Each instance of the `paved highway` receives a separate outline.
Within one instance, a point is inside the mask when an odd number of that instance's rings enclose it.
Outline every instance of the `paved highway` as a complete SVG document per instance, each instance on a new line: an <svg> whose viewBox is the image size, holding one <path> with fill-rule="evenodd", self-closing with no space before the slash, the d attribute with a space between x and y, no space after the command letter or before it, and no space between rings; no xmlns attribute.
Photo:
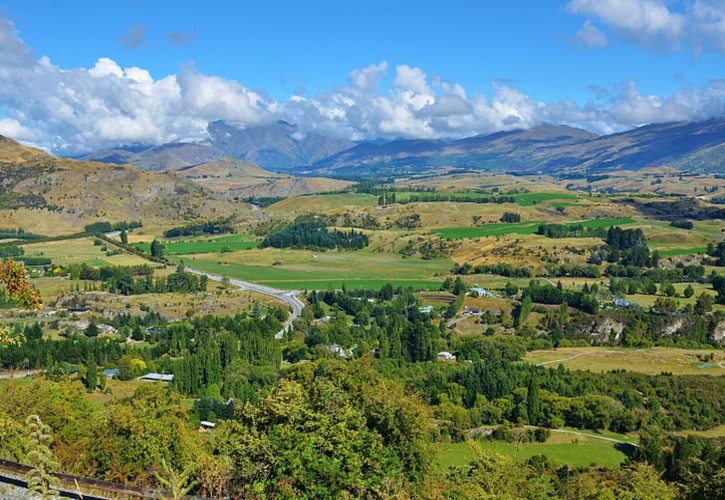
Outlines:
<svg viewBox="0 0 725 500"><path fill-rule="evenodd" d="M239 289L252 291L273 297L284 302L290 307L292 314L285 324L284 328L274 336L280 340L283 335L290 327L294 320L300 317L305 304L296 296L298 292L281 290L266 286L240 280L229 278L229 283L234 286L238 287ZM209 279L215 281L223 281L224 277L198 270L189 267L185 267L185 271L199 275L204 275Z"/></svg>

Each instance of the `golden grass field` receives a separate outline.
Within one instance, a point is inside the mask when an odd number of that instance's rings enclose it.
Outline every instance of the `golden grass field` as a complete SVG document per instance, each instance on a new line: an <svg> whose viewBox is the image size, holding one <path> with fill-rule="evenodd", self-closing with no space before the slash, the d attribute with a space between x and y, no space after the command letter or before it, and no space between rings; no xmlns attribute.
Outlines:
<svg viewBox="0 0 725 500"><path fill-rule="evenodd" d="M725 352L718 350L695 350L659 347L644 349L631 349L607 347L580 347L528 352L524 359L529 363L555 368L560 364L575 370L589 370L595 372L605 372L617 369L621 369L648 374L658 374L662 372L670 372L676 375L725 375ZM698 355L707 355L714 352L715 357L713 363L705 363L698 359Z"/></svg>
<svg viewBox="0 0 725 500"><path fill-rule="evenodd" d="M148 264L147 260L132 254L124 253L108 257L105 252L101 251L101 246L94 245L94 238L87 237L66 240L36 243L24 245L25 255L30 256L41 256L51 258L54 264L60 265L85 263L92 266L103 265L131 265ZM116 246L108 245L108 250L115 250Z"/></svg>

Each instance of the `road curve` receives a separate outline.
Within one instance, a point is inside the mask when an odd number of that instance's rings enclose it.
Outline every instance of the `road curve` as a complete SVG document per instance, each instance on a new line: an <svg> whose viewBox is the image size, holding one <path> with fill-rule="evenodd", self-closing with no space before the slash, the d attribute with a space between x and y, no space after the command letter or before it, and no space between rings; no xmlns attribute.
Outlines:
<svg viewBox="0 0 725 500"><path fill-rule="evenodd" d="M282 301L290 307L292 313L285 323L285 327L275 335L275 338L281 339L286 331L288 331L293 322L300 317L305 304L296 295L300 292L292 291L287 291L231 278L227 278L230 284L242 290L247 290L270 296ZM185 266L184 270L191 273L204 276L213 281L223 281L224 277L198 270Z"/></svg>

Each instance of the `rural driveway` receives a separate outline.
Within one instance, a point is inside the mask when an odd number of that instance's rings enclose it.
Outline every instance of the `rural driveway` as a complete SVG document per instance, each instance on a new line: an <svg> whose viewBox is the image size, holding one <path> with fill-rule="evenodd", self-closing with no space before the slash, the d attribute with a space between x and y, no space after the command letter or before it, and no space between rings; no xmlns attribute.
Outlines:
<svg viewBox="0 0 725 500"><path fill-rule="evenodd" d="M284 328L275 335L275 338L282 339L283 335L290 327L295 320L300 317L305 304L296 296L298 292L281 290L266 286L240 280L228 278L230 284L235 286L243 290L247 290L270 296L282 301L290 307L292 311L292 315L286 322ZM215 281L223 282L224 277L187 267L185 267L185 271L199 275L204 275L209 279Z"/></svg>

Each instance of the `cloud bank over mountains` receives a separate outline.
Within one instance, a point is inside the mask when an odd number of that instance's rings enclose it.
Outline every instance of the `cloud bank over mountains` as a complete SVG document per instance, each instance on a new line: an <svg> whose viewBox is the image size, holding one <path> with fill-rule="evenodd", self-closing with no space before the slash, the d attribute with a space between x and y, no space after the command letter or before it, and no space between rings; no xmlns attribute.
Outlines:
<svg viewBox="0 0 725 500"><path fill-rule="evenodd" d="M235 81L201 73L190 63L176 73L156 80L145 68L120 66L110 58L101 58L90 68L61 68L45 56L38 56L19 36L11 20L0 19L0 133L60 154L74 154L130 143L154 144L205 139L208 121L222 119L246 128L282 119L298 125L301 132L318 132L332 137L359 140L379 138L431 138L460 137L533 126L544 121L581 127L597 133L609 133L652 122L701 120L725 115L725 80L713 81L703 88L685 88L670 96L642 95L634 81L624 82L615 89L596 88L590 101L582 105L569 101L542 103L510 85L492 82L492 95L470 94L460 84L426 74L423 69L402 64L392 67L385 61L350 71L346 84L311 96L293 95L283 102ZM606 46L606 36L590 24L579 42L588 47ZM603 19L607 13L584 0L576 0L568 8L576 12L590 11ZM653 24L670 37L680 30L676 21L664 19ZM658 3L653 0L641 0L643 4Z"/></svg>

